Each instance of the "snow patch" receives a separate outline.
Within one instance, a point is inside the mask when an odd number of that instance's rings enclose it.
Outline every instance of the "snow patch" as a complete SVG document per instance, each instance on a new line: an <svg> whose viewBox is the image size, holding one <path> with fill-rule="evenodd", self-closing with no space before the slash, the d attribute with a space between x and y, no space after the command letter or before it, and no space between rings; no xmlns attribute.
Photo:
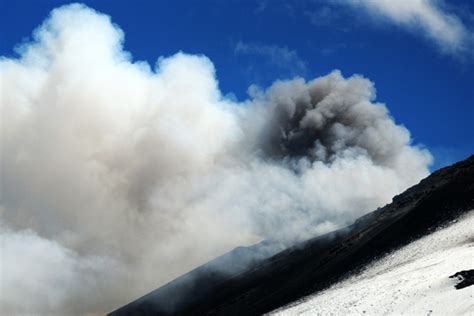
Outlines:
<svg viewBox="0 0 474 316"><path fill-rule="evenodd" d="M304 315L327 314L338 315L357 314L374 315L395 314L454 315L472 314L474 310L474 285L457 291L454 287L457 281L448 277L458 271L474 269L474 209L461 218L453 222L447 227L443 227L429 235L417 240L371 264L362 273L350 277L317 294L283 307L271 313L273 315Z"/></svg>

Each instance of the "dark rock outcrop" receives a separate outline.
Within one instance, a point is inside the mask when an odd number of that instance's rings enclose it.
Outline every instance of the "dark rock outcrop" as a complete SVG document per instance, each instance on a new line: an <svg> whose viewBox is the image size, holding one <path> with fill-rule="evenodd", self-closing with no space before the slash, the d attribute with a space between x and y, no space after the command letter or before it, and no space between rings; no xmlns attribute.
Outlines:
<svg viewBox="0 0 474 316"><path fill-rule="evenodd" d="M474 155L463 161L439 170L398 196L394 197L392 203L360 218L351 226L301 243L278 253L265 259L244 261L237 272L225 273L215 269L208 269L209 264L202 266L110 314L115 316L120 315L250 315L260 314L270 311L307 295L323 289L354 272L378 257L410 242L446 224L474 208ZM225 257L216 259L225 261L233 257L232 252Z"/></svg>
<svg viewBox="0 0 474 316"><path fill-rule="evenodd" d="M474 284L474 270L472 269L470 270L465 270L458 272L453 275L450 276L450 278L457 278L460 282L454 286L457 289L462 289L466 287L470 286Z"/></svg>

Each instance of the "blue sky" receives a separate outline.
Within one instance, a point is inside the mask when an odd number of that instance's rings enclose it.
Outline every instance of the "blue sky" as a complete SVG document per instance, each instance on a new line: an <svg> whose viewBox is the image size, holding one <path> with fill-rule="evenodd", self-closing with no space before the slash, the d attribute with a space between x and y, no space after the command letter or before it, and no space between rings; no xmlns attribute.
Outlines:
<svg viewBox="0 0 474 316"><path fill-rule="evenodd" d="M474 4L470 1L406 1L405 6L393 7L389 4L366 4L362 1L164 1L105 1L83 1L86 5L111 16L113 21L125 32L125 49L131 53L134 60L145 60L154 65L159 56L168 56L180 51L195 54L205 54L214 63L222 92L242 100L246 98L248 87L253 84L266 87L278 79L288 79L299 76L309 79L326 74L334 69L340 69L345 76L360 74L374 81L377 91L377 101L385 103L398 123L406 126L411 132L414 142L428 148L435 157L434 169L474 154L474 56L473 52L474 16ZM3 1L0 6L0 56L15 56L14 47L28 39L33 29L42 22L53 8L71 2L63 1Z"/></svg>

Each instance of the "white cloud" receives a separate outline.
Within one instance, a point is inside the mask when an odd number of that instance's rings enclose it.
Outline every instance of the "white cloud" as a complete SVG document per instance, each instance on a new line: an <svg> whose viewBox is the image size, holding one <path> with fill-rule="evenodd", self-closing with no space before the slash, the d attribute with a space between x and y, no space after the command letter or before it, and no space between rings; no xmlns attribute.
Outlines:
<svg viewBox="0 0 474 316"><path fill-rule="evenodd" d="M350 222L356 217L388 202L391 198L428 174L429 153L411 144L409 131L394 122L384 104L374 103L375 89L372 82L360 76L345 78L337 71L307 82L302 79L275 82L267 91L254 91L254 96L241 104L224 98L219 90L213 63L206 57L180 53L160 58L153 70L147 63L133 63L122 47L124 34L108 17L82 5L75 4L58 8L35 32L34 42L24 45L19 59L0 58L1 162L0 229L1 251L0 314L69 314L104 313L118 307L200 264L237 246L249 244L265 238L277 238L285 241L310 236ZM276 52L286 60L294 60L296 56L287 50ZM239 49L252 51L257 49L242 44Z"/></svg>
<svg viewBox="0 0 474 316"><path fill-rule="evenodd" d="M442 52L454 55L465 54L472 43L473 32L455 15L448 12L443 8L441 1L427 0L352 0L350 1L342 1L338 3L353 5L356 7L361 7L369 11L369 13L379 18L378 21L389 21L400 26L416 32L420 32L435 43L440 48Z"/></svg>

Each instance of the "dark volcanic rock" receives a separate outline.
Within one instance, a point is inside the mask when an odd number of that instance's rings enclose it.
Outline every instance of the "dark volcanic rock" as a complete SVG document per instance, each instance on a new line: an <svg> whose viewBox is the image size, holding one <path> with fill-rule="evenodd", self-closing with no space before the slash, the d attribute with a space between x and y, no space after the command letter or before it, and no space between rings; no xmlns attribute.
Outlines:
<svg viewBox="0 0 474 316"><path fill-rule="evenodd" d="M235 315L252 315L265 313L298 299L306 295L323 289L367 264L378 257L428 233L474 208L474 155L466 160L439 170L398 196L394 197L392 203L360 218L351 226L301 243L276 254L265 259L253 260L245 256L249 262L242 262L236 272L224 273L208 268L211 263L204 265L137 300L111 313L111 315L184 315L190 314ZM228 256L217 260L228 260L233 257L232 252Z"/></svg>
<svg viewBox="0 0 474 316"><path fill-rule="evenodd" d="M470 286L474 284L474 270L470 269L472 270L465 270L458 272L453 275L450 276L450 278L458 278L459 281L462 281L455 285L456 290L457 289L461 289Z"/></svg>

